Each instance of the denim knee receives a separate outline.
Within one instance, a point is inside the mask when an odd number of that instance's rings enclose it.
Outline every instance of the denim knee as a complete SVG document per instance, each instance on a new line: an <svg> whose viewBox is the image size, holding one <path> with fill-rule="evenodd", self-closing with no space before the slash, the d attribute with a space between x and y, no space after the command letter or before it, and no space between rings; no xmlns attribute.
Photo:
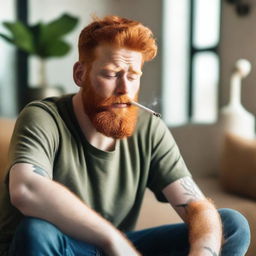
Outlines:
<svg viewBox="0 0 256 256"><path fill-rule="evenodd" d="M220 209L219 211L222 221L223 224L224 242L222 253L221 255L227 255L238 256L245 255L245 254L248 249L250 242L250 228L248 222L244 216L239 212L235 210L224 208L226 209Z"/></svg>
<svg viewBox="0 0 256 256"><path fill-rule="evenodd" d="M52 224L48 222L41 219L29 217L25 217L19 225L15 234L13 240L10 250L10 255L25 255L29 256L50 255L65 255L64 251L65 251L67 246L67 242L65 237L60 230L59 230Z"/></svg>

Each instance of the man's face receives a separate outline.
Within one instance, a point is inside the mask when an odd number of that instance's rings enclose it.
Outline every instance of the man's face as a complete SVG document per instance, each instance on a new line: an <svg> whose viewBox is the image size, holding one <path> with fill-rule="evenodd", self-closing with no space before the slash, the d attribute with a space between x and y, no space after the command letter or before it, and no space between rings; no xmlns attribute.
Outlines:
<svg viewBox="0 0 256 256"><path fill-rule="evenodd" d="M130 100L136 100L139 91L140 83L142 60L142 54L138 52L122 48L116 48L109 46L103 45L96 48L96 58L87 72L84 85L83 86L83 102L85 111L89 117L96 129L107 136L115 138L122 138L132 135L136 124L137 116L137 108L129 104Z"/></svg>

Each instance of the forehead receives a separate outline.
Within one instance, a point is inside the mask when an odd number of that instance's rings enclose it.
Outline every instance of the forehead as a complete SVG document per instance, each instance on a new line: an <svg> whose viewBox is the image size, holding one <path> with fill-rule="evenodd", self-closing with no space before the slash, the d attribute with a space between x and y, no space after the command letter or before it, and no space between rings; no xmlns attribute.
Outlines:
<svg viewBox="0 0 256 256"><path fill-rule="evenodd" d="M142 55L139 51L130 50L126 48L117 48L112 46L106 45L101 45L96 48L95 54L96 52L96 58L93 64L93 65L98 67L123 68L131 68L137 70L141 70L142 62Z"/></svg>

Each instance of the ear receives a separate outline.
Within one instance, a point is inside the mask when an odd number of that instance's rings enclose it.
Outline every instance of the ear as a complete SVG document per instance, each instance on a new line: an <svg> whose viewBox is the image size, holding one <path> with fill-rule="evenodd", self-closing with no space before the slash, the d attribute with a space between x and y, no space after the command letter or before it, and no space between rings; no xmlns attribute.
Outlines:
<svg viewBox="0 0 256 256"><path fill-rule="evenodd" d="M78 61L74 64L73 69L73 78L75 83L80 87L81 87L84 81L85 75L86 70L85 65L82 64L82 63Z"/></svg>

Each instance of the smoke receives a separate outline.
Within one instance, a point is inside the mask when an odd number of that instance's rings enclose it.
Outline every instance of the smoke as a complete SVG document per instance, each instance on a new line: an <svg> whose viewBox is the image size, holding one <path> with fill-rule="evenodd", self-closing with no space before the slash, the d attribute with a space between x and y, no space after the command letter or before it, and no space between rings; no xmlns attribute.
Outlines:
<svg viewBox="0 0 256 256"><path fill-rule="evenodd" d="M147 107L152 108L157 107L155 106L159 105L161 100L159 98L155 97L152 101L151 103L147 104Z"/></svg>

